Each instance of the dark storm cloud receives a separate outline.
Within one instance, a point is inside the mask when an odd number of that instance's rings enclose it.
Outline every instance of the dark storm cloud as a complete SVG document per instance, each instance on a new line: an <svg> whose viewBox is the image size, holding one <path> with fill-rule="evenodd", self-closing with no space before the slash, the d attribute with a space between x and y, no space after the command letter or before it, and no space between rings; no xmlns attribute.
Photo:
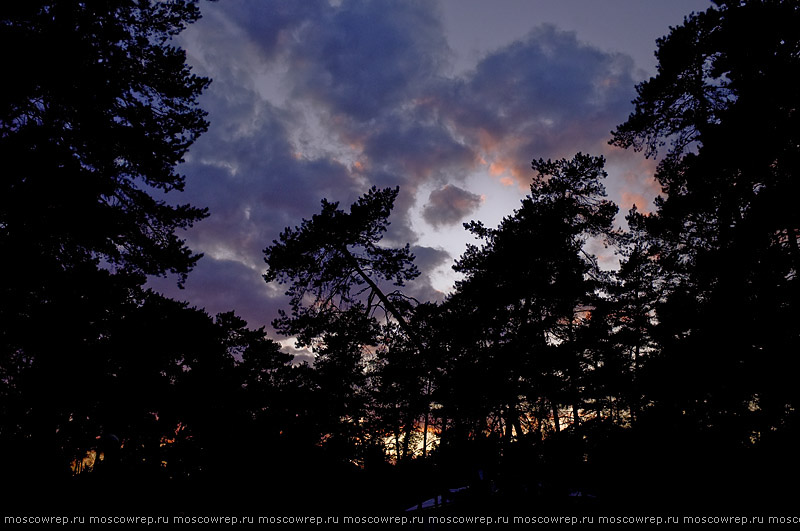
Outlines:
<svg viewBox="0 0 800 531"><path fill-rule="evenodd" d="M443 265L453 259L448 252L442 249L424 246L414 246L411 250L415 257L415 263L417 267L423 270L430 270Z"/></svg>
<svg viewBox="0 0 800 531"><path fill-rule="evenodd" d="M435 289L431 283L429 273L436 269L448 265L452 262L452 257L446 250L425 246L411 246L410 250L414 256L414 263L422 273L416 280L407 283L401 290L404 296L412 298L420 302L442 301L446 294ZM388 281L379 281L377 285L386 293L391 293L399 288Z"/></svg>
<svg viewBox="0 0 800 531"><path fill-rule="evenodd" d="M475 154L470 148L455 140L449 130L440 123L427 124L422 121L413 121L392 117L367 132L364 138L364 152L373 165L380 164L384 169L405 175L416 182L423 182L431 178L441 177L444 172L455 170L461 171L465 167L469 167L475 159Z"/></svg>
<svg viewBox="0 0 800 531"><path fill-rule="evenodd" d="M318 208L320 198L355 187L349 171L341 164L329 159L307 159L297 154L288 139L287 121L282 111L244 91L236 98L227 91L219 92L212 90L207 101L211 119L216 125L195 146L184 171L193 177L186 193L194 203L207 206L212 214L190 233L189 240L192 245L211 254L227 253L248 263L261 263L261 250L288 224L296 224Z"/></svg>
<svg viewBox="0 0 800 531"><path fill-rule="evenodd" d="M434 191L430 194L428 203L423 211L423 216L427 222L434 226L453 224L457 223L476 210L482 202L481 196L452 185L447 185L442 188Z"/></svg>
<svg viewBox="0 0 800 531"><path fill-rule="evenodd" d="M561 31L547 24L534 30L524 40L515 42L484 57L473 70L460 79L439 85L438 96L433 99L440 114L453 121L455 129L468 138L471 145L480 146L487 154L492 155L499 169L506 169L517 178L529 178L529 161L536 157L567 157L578 151L590 151L606 143L611 127L625 118L634 93L633 62L629 56L607 53L580 42L574 33Z"/></svg>
<svg viewBox="0 0 800 531"><path fill-rule="evenodd" d="M378 2L346 1L337 8L325 10L302 26L288 54L291 67L288 73L293 83L295 96L312 99L327 107L332 112L363 121L368 121L385 112L390 111L414 98L429 79L439 74L449 52L439 18L437 6L428 1L390 0Z"/></svg>
<svg viewBox="0 0 800 531"><path fill-rule="evenodd" d="M479 114L480 123L467 119L468 125L484 127L495 133L503 133L512 124L533 120L550 119L558 123L585 118L587 114L606 113L621 94L614 87L625 87L625 98L616 102L628 105L627 95L633 92L628 85L632 61L621 56L611 55L579 42L574 33L561 31L548 25L533 30L524 41L518 41L489 55L480 61L468 81L464 100L459 102L468 104L466 110L483 107L484 112Z"/></svg>
<svg viewBox="0 0 800 531"><path fill-rule="evenodd" d="M195 144L181 169L188 177L183 201L210 208L210 216L186 234L191 248L207 255L189 278L185 292L170 293L216 312L234 309L254 325L267 324L285 304L282 290L264 284L262 251L286 226L295 226L318 211L321 197L340 202L344 209L371 185L401 188L384 243L391 246L418 242L411 218L422 185L435 188L423 216L434 227L460 221L478 206L481 198L462 188L464 176L482 167L491 175L528 182L531 158L567 156L605 144L609 130L625 118L633 94L632 63L626 56L606 53L579 42L576 36L545 25L524 38L485 56L473 70L455 78L448 74L449 49L436 4L426 1L304 1L244 1L204 5L204 18L190 29L186 44L198 74L214 78L200 105L209 111L210 130ZM414 246L422 276L407 289L421 300L442 296L432 288L429 274L452 258L443 250Z"/></svg>
<svg viewBox="0 0 800 531"><path fill-rule="evenodd" d="M407 287L403 289L403 293L407 296L415 299L420 302L440 302L444 300L446 294L438 290L432 285L429 275L433 268L432 267L424 268L419 256L415 263L417 263L420 270L426 272L412 283L408 283ZM452 261L452 257L446 251L430 248L413 247L412 250L416 255L422 249L442 253L436 257L440 258L437 264L442 265Z"/></svg>
<svg viewBox="0 0 800 531"><path fill-rule="evenodd" d="M297 129L297 117L263 99L245 74L248 67L247 58L236 55L236 41L219 36L206 41L194 48L204 69L199 72L215 79L200 103L209 113L210 128L193 146L180 170L188 176L185 192L180 199L209 209L210 216L185 234L191 249L205 254L187 281L185 290L178 291L173 284L157 280L151 283L172 297L188 300L212 314L234 309L253 326L268 324L284 304L283 291L269 287L260 276L264 269L263 250L287 226L295 226L318 210L321 198L342 196L353 198L361 193L361 185L343 164L327 157L309 158L298 152L291 140L292 133Z"/></svg>
<svg viewBox="0 0 800 531"><path fill-rule="evenodd" d="M176 289L173 282L167 279L151 279L150 286L176 299L188 301L193 305L204 309L213 316L218 313L233 310L248 322L249 326L256 328L267 325L277 316L278 309L284 306L284 301L264 282L259 273L234 260L218 260L205 255L190 275L183 290Z"/></svg>
<svg viewBox="0 0 800 531"><path fill-rule="evenodd" d="M225 7L225 13L241 27L253 41L257 43L266 59L273 59L285 52L295 38L303 23L310 20L327 18L331 11L330 3L326 0L273 0L269 1L257 0L253 1L227 3Z"/></svg>

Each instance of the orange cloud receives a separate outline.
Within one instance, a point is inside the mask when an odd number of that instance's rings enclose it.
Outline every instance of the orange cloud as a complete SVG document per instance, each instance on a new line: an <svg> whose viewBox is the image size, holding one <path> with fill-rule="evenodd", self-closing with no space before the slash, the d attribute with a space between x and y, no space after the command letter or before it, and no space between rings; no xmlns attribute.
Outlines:
<svg viewBox="0 0 800 531"><path fill-rule="evenodd" d="M496 177L501 175L505 173L509 169L497 162L493 162L489 167L489 172L491 176Z"/></svg>
<svg viewBox="0 0 800 531"><path fill-rule="evenodd" d="M518 185L522 190L526 189L530 182L530 175L526 175L521 168L506 160L501 160L490 163L489 167L489 176L499 178L499 182L505 186L509 186Z"/></svg>
<svg viewBox="0 0 800 531"><path fill-rule="evenodd" d="M641 157L634 164L630 152L614 146L608 146L609 152L607 156L610 162L615 162L626 169L622 175L623 180L629 187L644 188L645 193L650 193L655 196L662 192L659 184L654 177L657 167L657 163L655 160Z"/></svg>
<svg viewBox="0 0 800 531"><path fill-rule="evenodd" d="M652 200L648 200L644 195L628 191L621 191L621 203L620 207L623 212L626 212L635 204L639 212L647 214L651 212L651 208Z"/></svg>
<svg viewBox="0 0 800 531"><path fill-rule="evenodd" d="M510 168L510 172L514 178L517 182L521 189L527 189L531 181L532 174L529 166L512 165Z"/></svg>
<svg viewBox="0 0 800 531"><path fill-rule="evenodd" d="M498 139L494 138L494 136L483 128L478 129L478 140L480 148L485 152L489 152L494 151L498 144Z"/></svg>
<svg viewBox="0 0 800 531"><path fill-rule="evenodd" d="M354 151L361 152L364 150L364 144L362 141L358 140L351 140L348 144L349 148Z"/></svg>

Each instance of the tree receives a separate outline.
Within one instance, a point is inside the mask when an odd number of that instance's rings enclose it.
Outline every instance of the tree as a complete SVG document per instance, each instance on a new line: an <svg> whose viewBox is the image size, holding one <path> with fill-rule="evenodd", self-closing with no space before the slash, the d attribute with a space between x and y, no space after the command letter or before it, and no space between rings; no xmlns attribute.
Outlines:
<svg viewBox="0 0 800 531"><path fill-rule="evenodd" d="M416 343L424 344L424 350L417 349L414 342L394 323L387 324L382 331L382 346L377 352L373 373L376 381L375 398L379 426L386 437L392 438L397 461L401 462L420 454L426 458L434 440L428 435L436 420L431 417L431 406L434 399L437 374L442 368L440 364L444 359L442 352L445 347L441 332L442 322L439 305L432 303L425 303L415 306L408 319L408 323L415 333Z"/></svg>
<svg viewBox="0 0 800 531"><path fill-rule="evenodd" d="M0 9L0 44L9 51L5 74L15 80L0 87L0 156L5 164L0 193L0 254L5 258L0 265L0 358L2 394L21 406L3 423L0 440L7 451L24 441L30 455L42 456L29 462L29 477L59 469L56 428L69 418L59 402L71 394L86 370L101 377L92 367L105 367L97 361L115 319L124 319L119 310L137 304L146 275L179 274L181 282L198 258L175 233L205 216L205 210L191 206L167 204L163 195L183 188L184 179L175 168L197 136L206 129L205 112L197 107L197 97L210 81L191 74L183 50L171 44L171 38L200 16L196 1L152 2L148 1L90 2L40 0L4 4Z"/></svg>
<svg viewBox="0 0 800 531"><path fill-rule="evenodd" d="M359 451L369 439L365 422L368 402L367 358L378 344L380 324L374 314L382 309L385 321L394 320L412 340L416 337L406 321L409 300L398 290L385 294L379 283L391 282L399 288L419 274L408 245L397 250L378 245L389 224L388 219L399 188L378 190L374 186L350 207L349 213L340 210L337 203L323 199L321 212L297 227L284 229L278 240L264 250L267 269L264 280L290 284L287 294L292 314L281 310L273 325L280 333L296 337L299 345L311 346L315 353L315 375L324 395L324 410L328 412L327 426L321 435L331 438L329 447L339 446L341 452Z"/></svg>
<svg viewBox="0 0 800 531"><path fill-rule="evenodd" d="M648 230L659 246L658 264L672 279L657 312L657 334L663 350L662 378L680 377L684 383L658 400L689 420L693 430L721 434L729 445L748 445L775 432L798 429L796 386L783 376L797 371L797 359L787 353L796 351L800 340L797 322L789 316L797 314L800 217L793 201L798 195L799 147L798 96L791 79L800 68L800 9L794 2L768 1L720 1L703 13L692 15L658 42L658 75L638 86L634 113L614 133L612 143L655 155L660 147L671 144L655 175L666 193Z"/></svg>
<svg viewBox="0 0 800 531"><path fill-rule="evenodd" d="M621 390L631 416L631 421L635 421L642 403L642 393L646 385L641 381L643 365L657 349L658 345L653 335L655 323L655 309L668 282L666 275L658 266L658 248L647 229L647 224L654 218L639 213L635 204L626 217L629 230L618 236L619 253L621 257L620 265L608 287L611 309L609 318L613 325L612 341L617 355L615 371L617 382L616 389Z"/></svg>
<svg viewBox="0 0 800 531"><path fill-rule="evenodd" d="M285 295L290 296L291 318L281 309L280 316L273 324L279 332L289 335L297 334L301 343L309 345L316 336L325 331L332 318L342 310L361 303L369 316L377 309L382 309L410 332L401 309L407 300L398 290L385 295L377 282L388 281L399 287L419 275L408 246L398 249L385 248L378 245L389 224L388 217L400 188L379 190L374 187L352 205L348 214L338 208L338 203L323 199L321 212L302 222L300 227L285 229L274 243L263 251L268 268L264 277L267 282L292 283ZM304 301L308 296L314 301L310 305Z"/></svg>
<svg viewBox="0 0 800 531"><path fill-rule="evenodd" d="M531 192L522 202L522 206L493 230L473 221L464 226L484 242L481 248L471 244L453 268L466 275L447 304L466 311L468 315L458 317L472 329L469 341L479 352L475 358L483 368L481 372L489 405L505 423L505 437L522 436L521 409L526 409L543 424L541 401L548 401L556 430L560 428L560 406L571 404L576 424L582 404L582 376L585 364L584 352L576 349L576 330L585 322L603 278L594 257L585 251L584 246L589 237L610 235L616 205L604 199L605 192L600 180L605 176L603 159L578 154L571 160L548 161L536 160L531 163L536 174L531 185Z"/></svg>
<svg viewBox="0 0 800 531"><path fill-rule="evenodd" d="M90 472L84 472L72 485L77 499L89 494L98 504L115 503L130 507L147 498L147 492L168 488L174 491L173 503L184 504L193 497L225 503L248 492L244 478L255 472L265 475L284 465L284 432L295 444L303 440L290 434L302 411L289 354L280 352L280 345L265 337L264 328L252 330L231 311L212 318L206 312L149 291L136 300L114 307L118 314L108 321L103 340L83 355L92 362L81 367L86 376L67 395L59 397L58 407L64 411L57 428L66 459L97 446L96 436L113 434L118 440L121 471L104 479L102 465ZM270 489L274 486L263 481L261 489ZM78 487L97 485L93 492ZM294 451L303 451L303 446L293 445Z"/></svg>
<svg viewBox="0 0 800 531"><path fill-rule="evenodd" d="M16 82L4 84L0 117L0 152L5 163L0 218L2 251L27 251L40 260L47 258L67 267L83 261L102 261L112 267L139 274L161 274L171 271L185 275L197 259L174 232L202 218L206 211L186 205L168 205L158 194L183 189L184 179L175 168L197 136L206 129L205 112L197 107L197 98L210 80L193 75L185 63L185 52L169 40L200 15L196 0L164 2L54 2L40 1L4 4L2 11L2 45L17 52L8 57L7 72Z"/></svg>

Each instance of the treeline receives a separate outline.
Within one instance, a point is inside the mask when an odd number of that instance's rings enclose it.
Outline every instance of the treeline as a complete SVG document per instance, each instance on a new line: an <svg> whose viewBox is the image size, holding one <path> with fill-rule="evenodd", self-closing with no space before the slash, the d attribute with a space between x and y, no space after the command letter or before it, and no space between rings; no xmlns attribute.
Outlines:
<svg viewBox="0 0 800 531"><path fill-rule="evenodd" d="M276 330L314 352L314 365L295 364L262 329L252 330L232 312L213 317L144 288L147 275L188 274L198 259L175 234L206 216L204 209L166 203L161 193L182 190L184 179L174 167L208 125L196 99L210 81L193 75L170 38L200 16L196 2L131 2L28 2L3 4L1 36L16 83L3 84L0 152L5 165L0 205L0 441L8 482L36 490L17 489L17 502L38 504L44 499L76 511L97 511L144 502L167 509L238 505L277 511L294 506L403 509L460 486L468 507L552 506L582 501L639 508L655 502L776 504L792 493L785 480L797 471L800 331L798 304L800 139L794 78L800 67L800 8L789 1L724 2L691 17L657 42L658 75L638 86L633 114L612 133L611 144L660 156L656 178L663 189L652 214L628 211L624 230L614 224L617 207L605 197L603 158L582 154L566 160L533 160L530 193L495 229L474 221L464 225L477 239L454 264L462 279L443 303L418 302L402 291L418 274L411 249L381 245L398 189L370 189L347 210L324 199L319 213L282 233L265 249L266 281L285 284L289 307L272 323ZM618 255L619 268L601 268L589 242Z"/></svg>

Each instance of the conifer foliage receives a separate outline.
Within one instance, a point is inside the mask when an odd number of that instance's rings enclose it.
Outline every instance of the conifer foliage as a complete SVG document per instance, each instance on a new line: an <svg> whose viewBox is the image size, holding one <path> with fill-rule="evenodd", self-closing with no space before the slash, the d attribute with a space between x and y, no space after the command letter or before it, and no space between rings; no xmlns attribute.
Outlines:
<svg viewBox="0 0 800 531"><path fill-rule="evenodd" d="M692 14L657 43L658 75L638 86L632 115L612 133L611 143L659 158L656 177L663 191L650 215L631 208L624 224L615 222L618 207L605 196L605 159L580 153L569 159L532 161L530 193L494 228L472 220L464 226L476 239L454 263L461 278L443 302L418 302L407 286L420 275L410 245L392 246L385 239L399 188L370 188L347 209L323 198L319 212L280 233L264 250L266 281L286 288L287 306L272 323L276 331L312 352L313 363L294 361L262 328L252 329L232 311L215 316L145 289L147 275L176 274L180 284L198 260L179 233L207 215L205 208L168 202L185 184L178 165L208 124L197 99L210 80L193 75L172 38L200 16L196 0L30 1L0 5L0 36L8 81L0 86L0 361L0 454L7 458L4 480L20 487L14 505L53 499L70 508L91 499L102 512L167 499L181 512L251 503L276 511L308 506L309 484L325 494L318 507L398 511L468 485L457 509L584 508L570 493L586 490L608 508L716 509L742 503L785 509L784 484L769 474L778 469L788 479L800 472L800 391L795 382L800 348L800 208L800 127L795 79L800 69L800 5L780 0L719 0L703 13ZM592 250L602 245L618 254L619 268L603 268Z"/></svg>

